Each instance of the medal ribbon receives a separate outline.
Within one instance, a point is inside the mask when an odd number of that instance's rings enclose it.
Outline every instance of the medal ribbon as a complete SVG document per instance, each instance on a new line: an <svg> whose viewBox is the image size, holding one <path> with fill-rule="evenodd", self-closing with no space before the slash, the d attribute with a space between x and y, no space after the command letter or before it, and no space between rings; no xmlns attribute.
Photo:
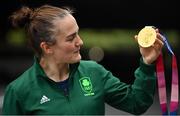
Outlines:
<svg viewBox="0 0 180 116"><path fill-rule="evenodd" d="M172 76L171 87L171 91L170 108L170 115L177 115L178 107L178 101L179 93L178 95L179 90L177 89L179 89L178 84L178 73L176 57L167 41L166 37L162 35L163 41L165 44L169 52L171 53L172 57ZM166 85L164 71L163 57L162 53L161 53L158 58L156 64L157 79L158 85L159 99L162 112L163 115L167 115L169 114L167 104Z"/></svg>

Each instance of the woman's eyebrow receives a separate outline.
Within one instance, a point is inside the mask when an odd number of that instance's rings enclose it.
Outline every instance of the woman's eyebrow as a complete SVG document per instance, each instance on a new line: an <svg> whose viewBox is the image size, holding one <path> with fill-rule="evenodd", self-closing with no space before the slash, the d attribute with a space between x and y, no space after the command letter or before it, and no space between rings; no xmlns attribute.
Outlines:
<svg viewBox="0 0 180 116"><path fill-rule="evenodd" d="M76 32L73 33L67 36L67 38L73 36L74 36L78 33Z"/></svg>

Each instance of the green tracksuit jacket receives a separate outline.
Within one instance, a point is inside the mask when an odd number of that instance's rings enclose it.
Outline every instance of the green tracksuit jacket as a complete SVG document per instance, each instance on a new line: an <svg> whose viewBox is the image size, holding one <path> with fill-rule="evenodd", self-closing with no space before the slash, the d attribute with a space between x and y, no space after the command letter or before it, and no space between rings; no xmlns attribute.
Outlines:
<svg viewBox="0 0 180 116"><path fill-rule="evenodd" d="M53 81L48 78L40 66L37 59L35 59L35 63L25 72L18 78L7 86L4 99L2 114L39 114L48 115L46 114L66 115L70 114L71 115L75 114L78 115L104 115L105 111L105 102L112 106L118 109L134 114L141 114L145 112L150 106L153 102L153 98L155 90L156 81L155 76L155 65L147 65L143 63L142 58L140 61L140 67L136 70L134 74L136 78L133 85L129 85L122 82L109 71L102 66L93 61L81 61L78 63L70 65L70 75L68 85L69 83L69 90L68 94L59 88L56 82Z"/></svg>

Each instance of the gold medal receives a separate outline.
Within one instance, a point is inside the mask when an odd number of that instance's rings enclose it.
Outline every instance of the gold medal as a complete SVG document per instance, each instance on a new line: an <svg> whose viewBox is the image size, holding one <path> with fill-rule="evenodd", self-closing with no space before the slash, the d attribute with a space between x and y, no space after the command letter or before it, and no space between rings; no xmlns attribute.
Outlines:
<svg viewBox="0 0 180 116"><path fill-rule="evenodd" d="M145 26L138 34L138 44L142 47L149 47L154 44L154 43L156 39L156 33L155 29L150 26Z"/></svg>

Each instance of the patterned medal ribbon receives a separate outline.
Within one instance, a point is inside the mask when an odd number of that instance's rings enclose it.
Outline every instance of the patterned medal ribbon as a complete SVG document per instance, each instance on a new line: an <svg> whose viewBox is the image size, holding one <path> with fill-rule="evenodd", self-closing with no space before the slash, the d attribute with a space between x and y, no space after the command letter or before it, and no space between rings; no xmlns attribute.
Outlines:
<svg viewBox="0 0 180 116"><path fill-rule="evenodd" d="M178 95L179 90L178 83L178 73L176 57L173 52L170 46L167 41L166 37L165 36L161 36L163 37L163 41L165 44L169 52L171 53L172 57L172 76L171 91L170 108L170 115L177 115L178 107L178 101L179 93ZM156 67L157 77L158 85L159 99L162 112L163 115L167 115L169 114L167 104L166 86L164 71L163 57L162 53L161 53L158 58L156 63Z"/></svg>

